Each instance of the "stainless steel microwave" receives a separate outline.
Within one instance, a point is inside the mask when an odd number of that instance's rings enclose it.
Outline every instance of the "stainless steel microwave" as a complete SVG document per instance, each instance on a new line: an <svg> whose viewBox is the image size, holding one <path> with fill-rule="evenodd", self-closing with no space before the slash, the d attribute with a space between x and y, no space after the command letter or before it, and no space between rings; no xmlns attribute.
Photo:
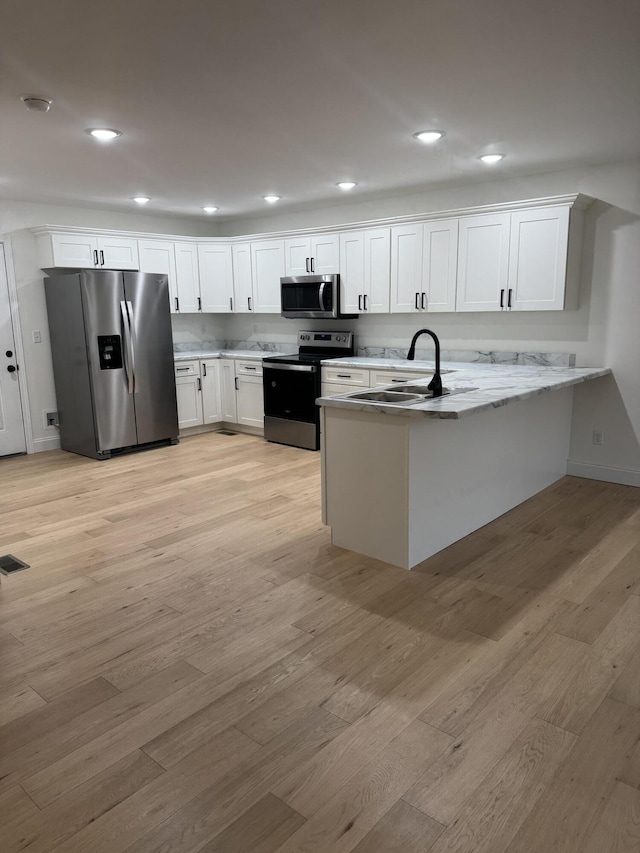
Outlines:
<svg viewBox="0 0 640 853"><path fill-rule="evenodd" d="M283 317L292 318L309 318L328 319L355 316L342 314L340 310L340 282L338 273L329 275L315 275L288 277L281 278L281 313Z"/></svg>

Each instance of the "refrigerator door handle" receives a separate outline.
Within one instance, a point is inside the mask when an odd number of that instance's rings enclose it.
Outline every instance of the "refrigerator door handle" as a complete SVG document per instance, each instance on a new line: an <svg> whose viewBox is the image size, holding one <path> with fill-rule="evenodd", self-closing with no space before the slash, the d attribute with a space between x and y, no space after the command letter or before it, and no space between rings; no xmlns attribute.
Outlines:
<svg viewBox="0 0 640 853"><path fill-rule="evenodd" d="M133 362L134 358L131 337L130 323L127 303L124 301L120 301L120 307L122 318L123 335L126 353L125 366L125 374L127 378L128 388L128 394L131 395L134 393L134 383Z"/></svg>
<svg viewBox="0 0 640 853"><path fill-rule="evenodd" d="M131 363L133 378L133 393L135 394L139 392L138 381L135 363L135 357L137 345L135 331L135 326L133 306L131 301L127 301L126 304L129 317L129 330L131 345Z"/></svg>

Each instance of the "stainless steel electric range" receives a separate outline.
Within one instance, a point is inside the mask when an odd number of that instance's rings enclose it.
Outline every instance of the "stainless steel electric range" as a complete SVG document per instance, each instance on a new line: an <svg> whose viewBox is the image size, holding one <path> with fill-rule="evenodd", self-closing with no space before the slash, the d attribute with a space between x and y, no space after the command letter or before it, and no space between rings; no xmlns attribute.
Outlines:
<svg viewBox="0 0 640 853"><path fill-rule="evenodd" d="M354 355L353 334L348 332L302 331L298 335L298 354L272 356L263 359L264 417L264 436L266 440L317 451L320 445L319 410L315 402L321 394L321 361L328 358L348 357Z"/></svg>

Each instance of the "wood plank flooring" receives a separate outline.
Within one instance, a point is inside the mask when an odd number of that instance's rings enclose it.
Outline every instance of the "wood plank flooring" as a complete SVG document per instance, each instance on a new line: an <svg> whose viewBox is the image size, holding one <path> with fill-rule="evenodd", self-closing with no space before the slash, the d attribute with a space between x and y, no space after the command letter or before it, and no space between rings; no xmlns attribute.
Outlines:
<svg viewBox="0 0 640 853"><path fill-rule="evenodd" d="M5 853L197 853L599 853L640 851L640 490L568 477L410 572L333 547L320 520L319 454L268 444L252 436L206 434L185 439L178 446L99 462L60 452L0 460L0 554L10 553L32 565L0 584L0 849Z"/></svg>

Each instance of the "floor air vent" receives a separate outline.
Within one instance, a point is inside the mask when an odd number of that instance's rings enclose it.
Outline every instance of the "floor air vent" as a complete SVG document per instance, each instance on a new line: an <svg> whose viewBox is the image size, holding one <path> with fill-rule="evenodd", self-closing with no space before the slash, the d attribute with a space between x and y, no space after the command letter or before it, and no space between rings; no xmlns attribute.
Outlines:
<svg viewBox="0 0 640 853"><path fill-rule="evenodd" d="M12 554L0 556L0 574L7 576L10 574L29 568L29 565L13 556Z"/></svg>
<svg viewBox="0 0 640 853"><path fill-rule="evenodd" d="M218 430L217 433L219 435L229 436L233 436L237 435L237 433L232 431L223 429L224 430Z"/></svg>

